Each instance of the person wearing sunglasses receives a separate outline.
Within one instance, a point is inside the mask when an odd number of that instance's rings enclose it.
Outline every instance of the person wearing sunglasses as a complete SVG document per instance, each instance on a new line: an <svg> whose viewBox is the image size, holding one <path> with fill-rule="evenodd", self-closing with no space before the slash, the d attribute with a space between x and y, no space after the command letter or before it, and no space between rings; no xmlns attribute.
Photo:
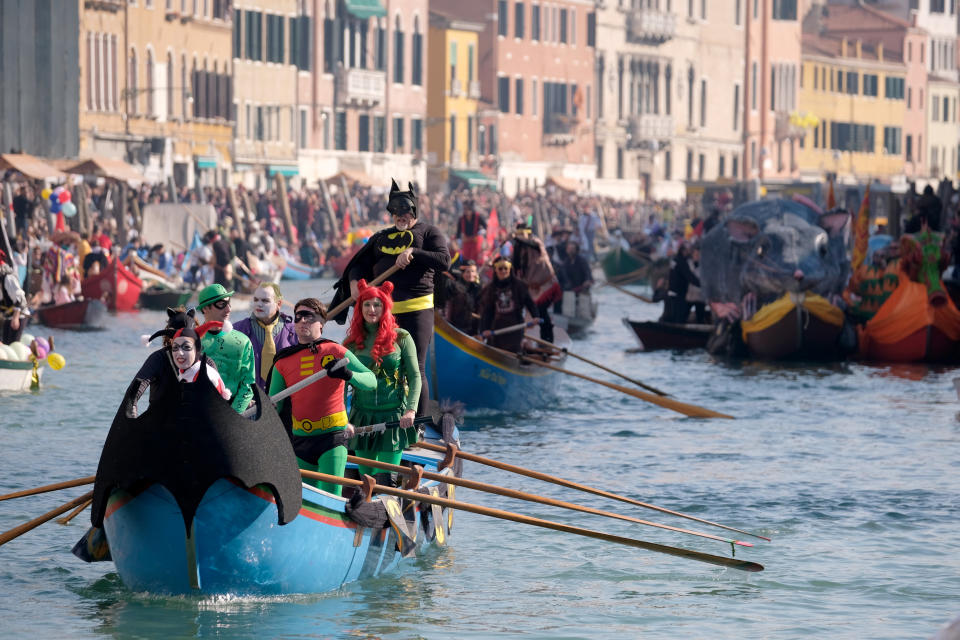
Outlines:
<svg viewBox="0 0 960 640"><path fill-rule="evenodd" d="M238 413L243 413L253 399L253 387L256 383L254 354L252 344L246 335L234 329L229 320L231 309L230 302L234 292L228 291L222 284L211 284L200 291L197 308L203 313L206 322L212 321L221 323L219 328L208 331L202 338L202 350L214 361L233 397L232 405Z"/></svg>
<svg viewBox="0 0 960 640"><path fill-rule="evenodd" d="M290 437L300 468L343 477L347 454L347 443L353 435L353 428L349 423L344 401L346 383L350 384L356 393L374 391L377 387L376 375L360 362L355 355L339 344L321 337L326 316L326 308L316 297L298 300L294 308L294 318L298 344L277 352L267 383L271 396L322 370L326 369L326 376L277 403L277 409ZM341 485L310 480L304 480L309 484L335 495L341 495Z"/></svg>
<svg viewBox="0 0 960 640"><path fill-rule="evenodd" d="M480 324L481 336L487 339L489 345L514 353L521 351L524 331L519 330L498 335L492 333L497 329L516 325L524 322L523 310L527 310L532 318L539 318L538 309L531 296L527 285L513 274L511 261L501 256L493 262L494 278L480 293L480 309L481 315Z"/></svg>
<svg viewBox="0 0 960 640"><path fill-rule="evenodd" d="M343 276L336 286L337 292L330 306L334 306L350 297L357 297L359 280L371 281L394 265L401 268L387 280L393 284L393 312L398 326L411 334L415 346L422 383L417 411L422 416L427 407L428 392L424 370L427 352L433 333L434 305L434 275L450 268L450 256L445 235L435 226L418 218L418 198L412 184L408 183L408 190L402 191L393 180L386 209L390 214L394 225L374 234L348 264ZM341 325L346 321L346 311L334 319Z"/></svg>

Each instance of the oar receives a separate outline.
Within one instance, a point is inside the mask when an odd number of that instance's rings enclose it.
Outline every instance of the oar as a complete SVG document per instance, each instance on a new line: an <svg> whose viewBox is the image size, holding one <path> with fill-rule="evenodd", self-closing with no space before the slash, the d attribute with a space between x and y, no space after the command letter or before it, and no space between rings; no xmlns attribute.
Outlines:
<svg viewBox="0 0 960 640"><path fill-rule="evenodd" d="M565 524L527 516L511 512L390 487L377 484L368 475L365 481L349 479L322 473L301 470L301 476L329 483L358 487L369 486L373 491L434 505L456 509L487 516L597 539L698 561L729 568L752 572L763 571L763 566L758 563L720 556L623 537Z"/></svg>
<svg viewBox="0 0 960 640"><path fill-rule="evenodd" d="M542 339L531 336L525 336L529 339L546 346L558 349L570 356L608 372L613 374L651 392L661 396L668 396L669 394L633 378L627 376L623 374L568 350Z"/></svg>
<svg viewBox="0 0 960 640"><path fill-rule="evenodd" d="M383 432L387 429L399 428L400 422L398 421L394 421L392 422L384 422L355 428L355 435L359 436L374 433ZM433 416L421 416L413 420L414 425L429 423L433 422Z"/></svg>
<svg viewBox="0 0 960 640"><path fill-rule="evenodd" d="M92 498L91 498L80 505L69 514L66 516L57 519L56 522L63 525L66 525L84 510L92 504Z"/></svg>
<svg viewBox="0 0 960 640"><path fill-rule="evenodd" d="M606 284L612 287L621 292L648 303L655 303L656 301L651 298L633 292L612 282L608 281L603 284Z"/></svg>
<svg viewBox="0 0 960 640"><path fill-rule="evenodd" d="M350 296L332 309L327 311L327 318L334 318L346 308L350 306L355 300L354 296ZM374 279L367 285L372 286L377 286L395 273L401 268L395 264Z"/></svg>
<svg viewBox="0 0 960 640"><path fill-rule="evenodd" d="M668 509L636 500L630 498L533 470L488 458L457 449L456 456L477 463L566 487L609 498L691 520L765 540L770 542L770 538ZM448 448L443 446L421 441L412 446L443 453L448 453Z"/></svg>
<svg viewBox="0 0 960 640"><path fill-rule="evenodd" d="M515 354L491 346L490 348L495 349L503 354L516 357L523 361L561 373L601 385L662 407L691 417L708 418L718 418L735 419L730 415L721 413L701 407L672 399L640 391L571 371L523 355Z"/></svg>
<svg viewBox="0 0 960 640"><path fill-rule="evenodd" d="M0 546L28 532L46 522L82 504L91 499L93 495L93 490L64 504L28 522L0 534Z"/></svg>
<svg viewBox="0 0 960 640"><path fill-rule="evenodd" d="M97 476L90 476L88 477L76 479L19 491L2 495L0 495L0 501L48 492L94 483Z"/></svg>
<svg viewBox="0 0 960 640"><path fill-rule="evenodd" d="M302 380L270 397L270 400L275 403L288 397L300 390L327 376L327 370L323 369ZM250 406L240 416L247 417L253 416L256 412L256 406ZM348 359L342 358L338 363L344 363L343 366L347 366Z"/></svg>
<svg viewBox="0 0 960 640"><path fill-rule="evenodd" d="M626 284L634 280L645 276L649 270L649 265L627 273L615 276L612 279L608 278L606 282L601 284L600 286L607 284L614 285L614 282Z"/></svg>
<svg viewBox="0 0 960 640"><path fill-rule="evenodd" d="M535 326L541 322L540 318L529 321L490 331L490 330L484 332L477 336L476 337L477 339L501 335L518 331L526 328Z"/></svg>
<svg viewBox="0 0 960 640"><path fill-rule="evenodd" d="M677 532L698 536L731 544L752 547L752 543L734 540L706 533L661 524L546 497L498 486L462 478L430 472L423 470L422 478L504 496L572 510L636 523ZM417 475L414 471L408 467L347 455L347 461L405 475Z"/></svg>

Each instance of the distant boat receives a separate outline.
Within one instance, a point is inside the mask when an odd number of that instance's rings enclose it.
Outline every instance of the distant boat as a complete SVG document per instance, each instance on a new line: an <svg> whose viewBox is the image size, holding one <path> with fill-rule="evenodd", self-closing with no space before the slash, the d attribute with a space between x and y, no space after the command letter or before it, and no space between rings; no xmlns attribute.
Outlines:
<svg viewBox="0 0 960 640"><path fill-rule="evenodd" d="M291 258L287 258L285 267L282 275L282 279L287 280L305 280L320 277L323 271L323 267L312 267L301 262L295 260Z"/></svg>
<svg viewBox="0 0 960 640"><path fill-rule="evenodd" d="M80 331L100 330L104 328L104 322L107 311L105 304L101 300L87 298L57 305L39 307L33 311L37 319L47 327Z"/></svg>
<svg viewBox="0 0 960 640"><path fill-rule="evenodd" d="M157 310L164 310L167 308L173 308L187 303L193 295L193 291L188 289L170 289L163 287L151 287L141 291L139 301L140 307L144 309Z"/></svg>
<svg viewBox="0 0 960 640"><path fill-rule="evenodd" d="M0 359L0 391L26 391L31 389L32 379L32 375L34 364L30 361L15 361ZM42 375L43 367L37 367L38 380Z"/></svg>
<svg viewBox="0 0 960 640"><path fill-rule="evenodd" d="M82 281L81 288L85 298L102 300L110 311L135 311L139 296L143 286L143 282L117 259L113 258L109 264L98 274L87 277Z"/></svg>
<svg viewBox="0 0 960 640"><path fill-rule="evenodd" d="M655 321L635 321L623 317L623 323L633 332L639 343L642 350L646 351L661 350L675 350L704 349L714 329L713 325L703 324L680 324Z"/></svg>

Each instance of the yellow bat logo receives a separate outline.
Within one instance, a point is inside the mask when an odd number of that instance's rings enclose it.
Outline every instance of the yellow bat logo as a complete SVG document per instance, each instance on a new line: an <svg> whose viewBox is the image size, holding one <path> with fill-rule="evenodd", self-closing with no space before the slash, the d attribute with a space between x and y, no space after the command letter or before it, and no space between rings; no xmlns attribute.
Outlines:
<svg viewBox="0 0 960 640"><path fill-rule="evenodd" d="M413 245L413 233L409 230L404 231L396 231L385 236L385 240L381 242L379 249L381 253L389 255L398 255Z"/></svg>

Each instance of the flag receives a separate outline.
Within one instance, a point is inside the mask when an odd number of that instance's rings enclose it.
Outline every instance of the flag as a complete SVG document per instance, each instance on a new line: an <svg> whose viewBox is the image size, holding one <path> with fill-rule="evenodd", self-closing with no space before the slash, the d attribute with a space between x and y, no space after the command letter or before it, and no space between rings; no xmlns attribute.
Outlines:
<svg viewBox="0 0 960 640"><path fill-rule="evenodd" d="M855 272L860 265L864 262L868 248L869 238L869 183L866 188L865 194L854 224L854 244L852 254L852 268Z"/></svg>
<svg viewBox="0 0 960 640"><path fill-rule="evenodd" d="M836 201L835 196L833 179L831 177L828 182L828 191L826 199L826 205L827 211L836 207Z"/></svg>

